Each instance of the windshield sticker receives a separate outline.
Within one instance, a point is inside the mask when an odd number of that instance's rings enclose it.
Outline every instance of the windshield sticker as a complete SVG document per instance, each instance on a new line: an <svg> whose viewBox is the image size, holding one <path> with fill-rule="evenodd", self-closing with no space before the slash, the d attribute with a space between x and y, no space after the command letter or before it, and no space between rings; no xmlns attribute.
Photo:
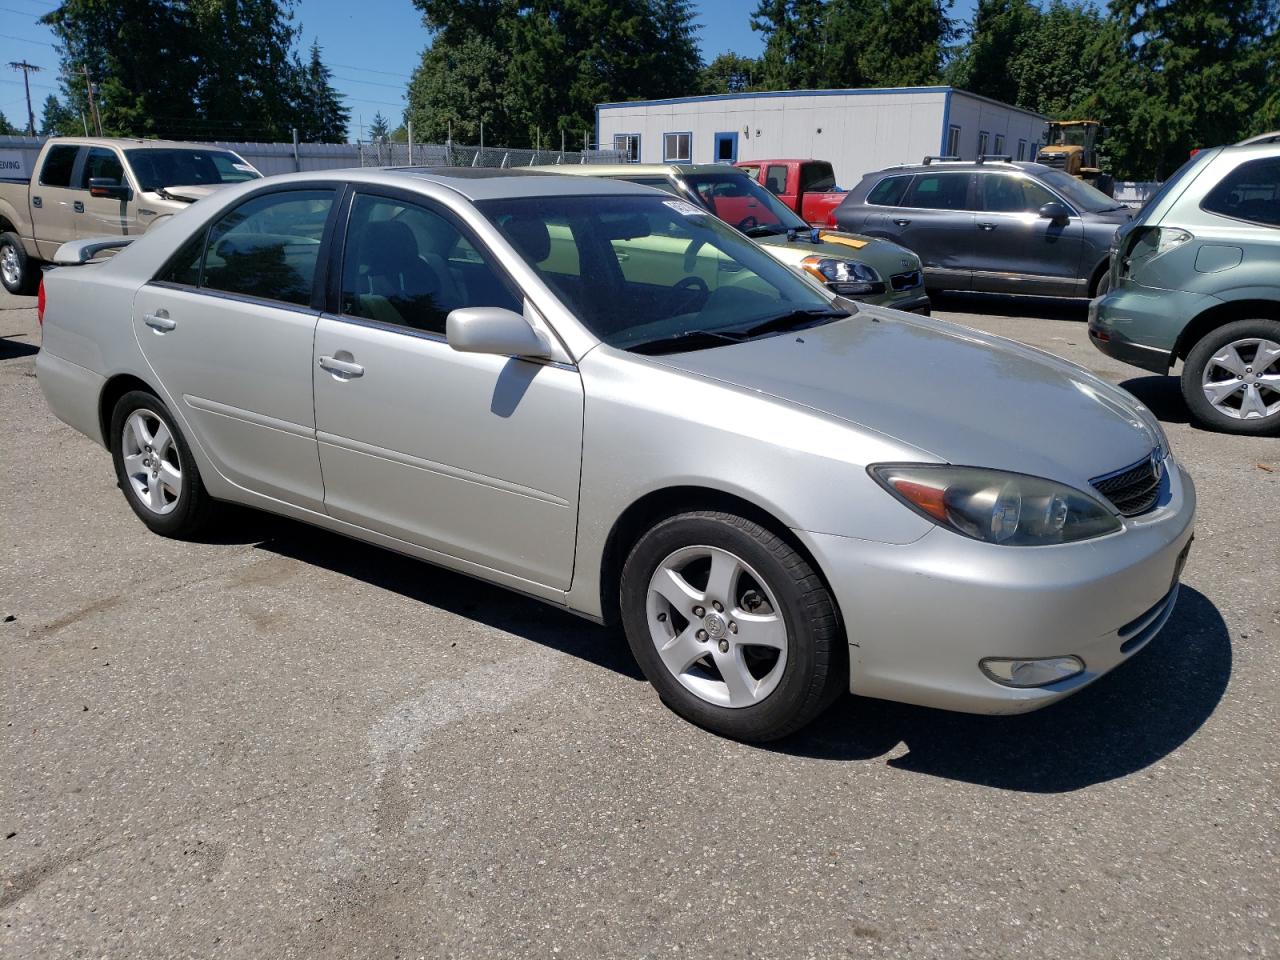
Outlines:
<svg viewBox="0 0 1280 960"><path fill-rule="evenodd" d="M663 204L678 213L684 216L702 216L707 215L705 211L685 201L676 199L672 200L663 201Z"/></svg>

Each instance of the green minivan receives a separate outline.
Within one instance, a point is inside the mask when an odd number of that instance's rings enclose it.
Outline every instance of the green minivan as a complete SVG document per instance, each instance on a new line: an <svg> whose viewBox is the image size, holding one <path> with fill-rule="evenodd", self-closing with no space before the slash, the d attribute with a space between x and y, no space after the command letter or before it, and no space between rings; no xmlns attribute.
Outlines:
<svg viewBox="0 0 1280 960"><path fill-rule="evenodd" d="M1280 143L1271 142L1214 148L1197 153L1160 188L1135 219L1118 231L1111 255L1111 290L1090 303L1089 338L1103 353L1147 370L1167 374L1177 360L1182 360L1181 390L1194 419L1204 426L1231 433L1259 435L1280 434Z"/></svg>

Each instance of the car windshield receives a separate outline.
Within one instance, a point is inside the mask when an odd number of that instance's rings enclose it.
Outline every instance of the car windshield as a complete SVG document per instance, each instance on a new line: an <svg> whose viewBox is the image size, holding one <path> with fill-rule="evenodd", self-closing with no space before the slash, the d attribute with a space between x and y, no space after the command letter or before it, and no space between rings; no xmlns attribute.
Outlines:
<svg viewBox="0 0 1280 960"><path fill-rule="evenodd" d="M624 349L653 353L699 349L824 322L849 315L820 290L704 210L687 201L655 196L628 195L515 198L479 202L477 206L585 326L606 344Z"/></svg>
<svg viewBox="0 0 1280 960"><path fill-rule="evenodd" d="M746 175L736 173L688 175L684 179L689 189L705 207L721 219L752 237L782 234L790 230L809 232L809 225L772 194Z"/></svg>
<svg viewBox="0 0 1280 960"><path fill-rule="evenodd" d="M209 184L229 184L260 178L261 174L237 155L228 151L170 148L125 150L125 154L143 192L155 192L166 187Z"/></svg>
<svg viewBox="0 0 1280 960"><path fill-rule="evenodd" d="M1125 206L1088 184L1061 171L1049 169L1036 172L1036 176L1042 181L1053 188L1077 208L1090 212L1103 212L1120 209Z"/></svg>

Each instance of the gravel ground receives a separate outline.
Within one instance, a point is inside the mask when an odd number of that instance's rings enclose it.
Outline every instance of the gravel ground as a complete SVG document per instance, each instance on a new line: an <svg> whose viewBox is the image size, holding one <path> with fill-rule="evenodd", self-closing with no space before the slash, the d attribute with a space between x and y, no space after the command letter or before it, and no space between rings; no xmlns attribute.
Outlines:
<svg viewBox="0 0 1280 960"><path fill-rule="evenodd" d="M1219 436L1189 426L1174 383L1107 360L1087 343L1083 304L970 296L943 300L940 316L1036 345L1085 364L1140 395L1160 416L1199 488L1202 506L1182 596L1169 626L1143 653L1077 697L1030 716L982 719L847 697L808 732L766 749L727 742L678 721L640 679L620 637L530 600L290 522L247 513L233 515L210 543L176 543L147 534L115 488L109 456L47 413L32 373L38 334L31 302L0 296L0 668L4 728L0 780L0 956L25 957L231 958L564 956L1236 958L1280 955L1280 860L1277 840L1280 668L1280 441Z"/></svg>

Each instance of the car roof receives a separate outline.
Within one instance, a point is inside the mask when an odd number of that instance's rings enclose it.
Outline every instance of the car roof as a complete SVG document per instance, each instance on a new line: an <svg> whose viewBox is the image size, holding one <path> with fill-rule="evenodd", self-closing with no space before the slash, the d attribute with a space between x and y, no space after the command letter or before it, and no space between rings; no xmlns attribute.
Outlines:
<svg viewBox="0 0 1280 960"><path fill-rule="evenodd" d="M976 161L956 161L936 161L929 163L900 164L883 168L872 173L902 172L911 173L923 171L948 170L963 170L968 171L977 169L1003 171L1021 170L1030 173L1054 169L1042 164L1029 161L999 161L991 160L980 163Z"/></svg>
<svg viewBox="0 0 1280 960"><path fill-rule="evenodd" d="M226 152L235 152L231 147L214 144L179 141L135 138L77 137L50 137L46 145L55 145L115 147L131 149L172 149L176 148L198 150L216 150Z"/></svg>
<svg viewBox="0 0 1280 960"><path fill-rule="evenodd" d="M526 168L416 167L373 167L338 169L280 175L270 178L273 183L290 182L343 181L413 189L418 182L442 186L472 201L544 196L619 195L651 195L651 188L616 180L564 176Z"/></svg>
<svg viewBox="0 0 1280 960"><path fill-rule="evenodd" d="M542 173L566 174L575 176L598 177L672 176L719 174L729 173L745 177L750 176L734 166L725 164L658 164L625 163L621 164L589 164L547 165L525 168Z"/></svg>

